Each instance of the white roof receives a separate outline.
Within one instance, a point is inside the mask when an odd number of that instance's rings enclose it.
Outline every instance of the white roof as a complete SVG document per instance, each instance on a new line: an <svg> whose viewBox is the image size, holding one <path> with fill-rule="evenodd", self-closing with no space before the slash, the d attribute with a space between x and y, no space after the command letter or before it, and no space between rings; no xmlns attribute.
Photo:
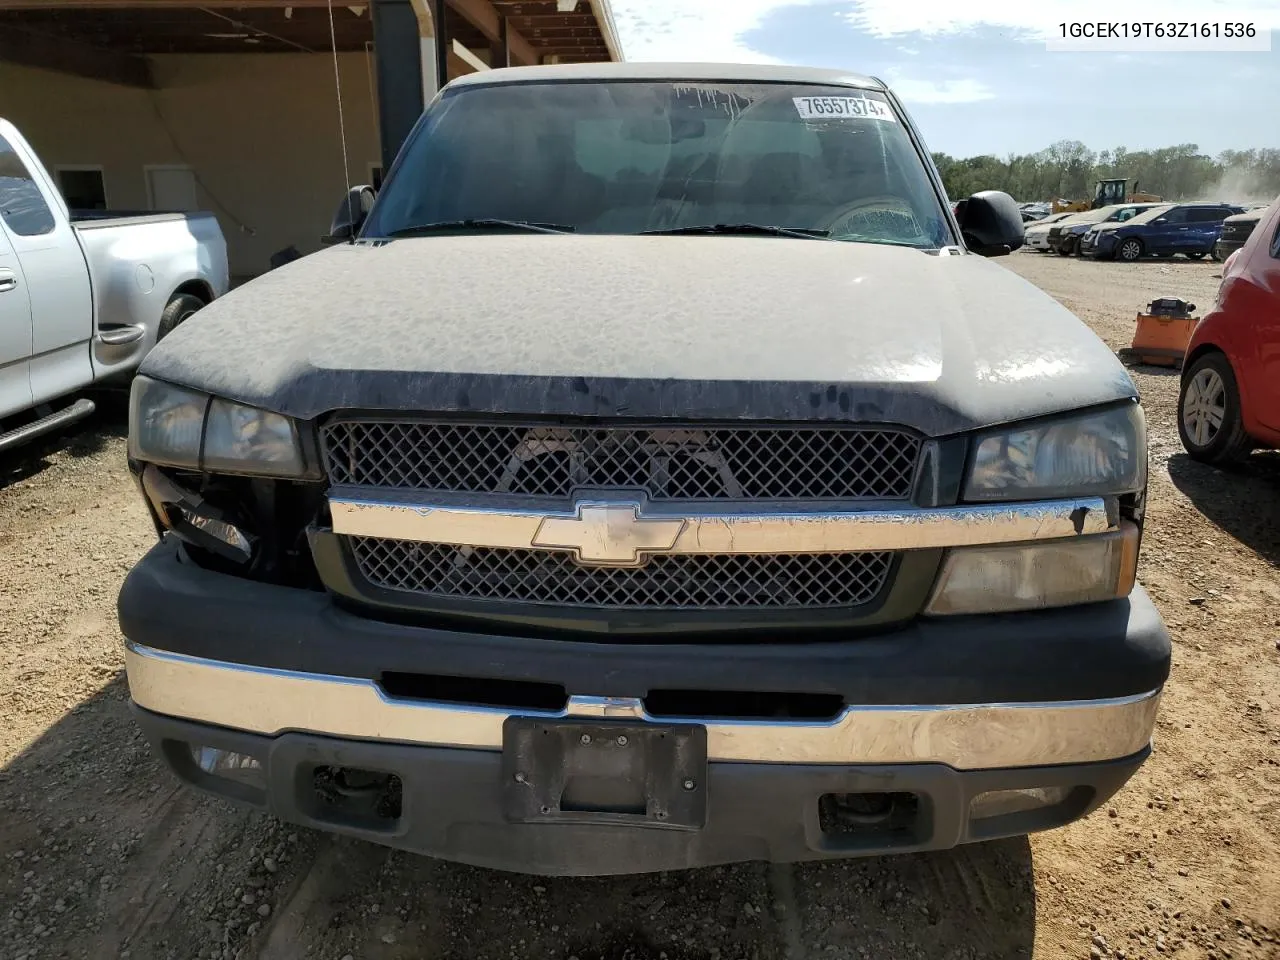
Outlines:
<svg viewBox="0 0 1280 960"><path fill-rule="evenodd" d="M578 81L679 80L701 82L767 82L830 85L884 91L885 85L877 79L846 71L790 66L746 64L693 63L602 62L503 68L467 74L452 81L450 87L482 84L555 80Z"/></svg>

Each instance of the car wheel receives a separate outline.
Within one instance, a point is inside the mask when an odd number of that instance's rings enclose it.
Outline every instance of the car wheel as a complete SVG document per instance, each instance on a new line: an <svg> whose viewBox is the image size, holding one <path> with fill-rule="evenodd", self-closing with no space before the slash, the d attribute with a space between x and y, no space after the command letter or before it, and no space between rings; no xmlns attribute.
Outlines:
<svg viewBox="0 0 1280 960"><path fill-rule="evenodd" d="M1252 450L1253 442L1244 429L1241 416L1238 387L1230 364L1224 354L1216 352L1200 356L1183 374L1178 405L1178 428L1182 444L1192 459L1211 464L1225 464L1242 459Z"/></svg>
<svg viewBox="0 0 1280 960"><path fill-rule="evenodd" d="M1127 262L1134 262L1141 258L1143 251L1143 245L1141 241L1136 238L1127 238L1122 241L1117 249L1116 254L1117 259Z"/></svg>
<svg viewBox="0 0 1280 960"><path fill-rule="evenodd" d="M1206 255L1206 251L1194 251L1186 253L1186 255L1189 259L1196 260L1202 260Z"/></svg>
<svg viewBox="0 0 1280 960"><path fill-rule="evenodd" d="M1060 256L1066 257L1070 256L1070 250L1066 243L1062 241L1056 249L1056 253Z"/></svg>
<svg viewBox="0 0 1280 960"><path fill-rule="evenodd" d="M169 301L162 313L157 333L157 343L170 333L178 326L205 305L204 301L194 295L185 293L177 293Z"/></svg>

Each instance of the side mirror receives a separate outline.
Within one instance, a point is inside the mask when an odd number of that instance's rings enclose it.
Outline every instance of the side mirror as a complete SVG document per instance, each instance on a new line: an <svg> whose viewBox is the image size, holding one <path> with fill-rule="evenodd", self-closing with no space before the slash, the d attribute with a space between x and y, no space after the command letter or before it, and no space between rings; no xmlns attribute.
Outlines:
<svg viewBox="0 0 1280 960"><path fill-rule="evenodd" d="M1160 217L1153 220L1152 223L1156 224L1160 224L1168 222L1166 217Z"/></svg>
<svg viewBox="0 0 1280 960"><path fill-rule="evenodd" d="M1025 230L1016 202L1006 193L998 191L983 191L973 195L958 205L957 217L966 247L973 252L988 257L1006 255L1023 246L1025 241Z"/></svg>
<svg viewBox="0 0 1280 960"><path fill-rule="evenodd" d="M337 209L332 220L329 235L322 238L322 243L328 245L351 241L363 226L373 205L376 195L373 187L368 185L352 187Z"/></svg>

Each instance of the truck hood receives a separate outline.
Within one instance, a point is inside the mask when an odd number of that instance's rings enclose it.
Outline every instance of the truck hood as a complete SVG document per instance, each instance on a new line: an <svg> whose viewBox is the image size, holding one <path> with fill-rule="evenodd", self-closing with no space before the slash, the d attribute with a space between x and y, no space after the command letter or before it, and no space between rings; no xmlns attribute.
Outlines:
<svg viewBox="0 0 1280 960"><path fill-rule="evenodd" d="M1240 224L1257 223L1267 211L1267 208L1260 208L1229 216L1223 219L1223 223Z"/></svg>
<svg viewBox="0 0 1280 960"><path fill-rule="evenodd" d="M1006 268L974 255L941 255L886 245L732 236L657 237L489 234L409 239L334 247L271 272L209 305L166 338L145 360L142 373L306 420L337 409L420 412L608 417L890 422L935 436L1137 396L1127 372L1107 347L1070 312Z"/></svg>

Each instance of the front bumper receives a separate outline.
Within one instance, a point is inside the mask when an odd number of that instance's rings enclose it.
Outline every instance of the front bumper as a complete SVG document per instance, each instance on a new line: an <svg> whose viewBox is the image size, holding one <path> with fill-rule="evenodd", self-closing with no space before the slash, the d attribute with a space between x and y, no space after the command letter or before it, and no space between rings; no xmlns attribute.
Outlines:
<svg viewBox="0 0 1280 960"><path fill-rule="evenodd" d="M1067 255L1071 255L1078 252L1082 236L1081 234L1072 234L1064 233L1051 243L1056 253Z"/></svg>
<svg viewBox="0 0 1280 960"><path fill-rule="evenodd" d="M1225 261L1230 255L1241 248L1247 240L1229 240L1219 239L1215 241L1213 252L1214 259L1221 261Z"/></svg>
<svg viewBox="0 0 1280 960"><path fill-rule="evenodd" d="M959 772L943 764L847 764L710 762L697 789L705 792L705 822L697 829L567 820L549 823L511 823L503 804L503 788L509 777L501 752L435 747L386 741L342 740L295 732L269 737L187 722L135 709L140 727L171 768L184 782L307 827L352 836L395 848L483 867L552 876L588 876L656 872L755 860L786 862L931 850L1058 827L1090 813L1118 791L1148 757L1149 746L1128 757L1086 764ZM319 798L315 784L317 772L339 767L393 774L398 780L393 805L376 812ZM900 807L880 821L834 825L823 814L824 797L849 794L891 796ZM250 787L209 774L194 762L189 744L205 745L259 762L262 786ZM1023 791L1055 790L1052 804L1016 810ZM975 817L975 801L994 794L1013 808Z"/></svg>
<svg viewBox="0 0 1280 960"><path fill-rule="evenodd" d="M177 775L196 786L271 810L286 819L449 859L528 872L591 874L670 869L747 859L789 860L948 847L960 842L1054 827L1083 815L1116 791L1145 758L1170 657L1169 636L1141 588L1126 600L1043 613L919 621L895 631L797 643L643 643L500 636L380 622L345 612L323 594L255 583L202 570L166 542L153 549L127 578L119 603L131 693L143 728ZM679 830L646 823L514 823L502 812L504 731L512 716L548 722L697 726L706 737L706 820L699 829ZM313 773L324 766L378 771L399 778L399 814L364 820L316 804ZM476 679L560 689L564 702L535 708L387 693L393 673ZM817 808L823 794L911 794L914 814L848 835L823 830ZM716 698L742 692L821 695L840 704L829 718L765 720L715 713ZM979 793L1065 787L1057 803L976 820L970 803ZM264 781L254 789L212 775L194 764L192 744L256 758ZM706 702L708 710L681 714L662 706L662 691L684 691L683 703Z"/></svg>
<svg viewBox="0 0 1280 960"><path fill-rule="evenodd" d="M1086 236L1081 238L1077 252L1081 257L1090 258L1109 258L1113 256L1116 244L1114 238L1103 239L1099 236L1090 239Z"/></svg>

